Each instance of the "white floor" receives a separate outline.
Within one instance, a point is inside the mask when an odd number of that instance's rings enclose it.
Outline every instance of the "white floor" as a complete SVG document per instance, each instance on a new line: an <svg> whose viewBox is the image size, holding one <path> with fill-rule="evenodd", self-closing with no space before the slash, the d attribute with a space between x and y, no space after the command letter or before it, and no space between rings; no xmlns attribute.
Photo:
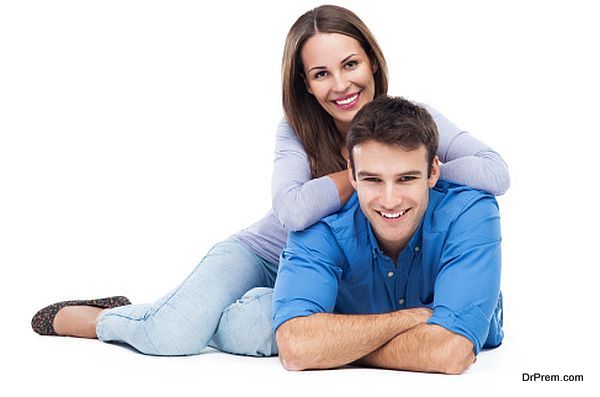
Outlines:
<svg viewBox="0 0 600 397"><path fill-rule="evenodd" d="M201 355L188 357L158 357L144 356L126 347L83 339L38 336L29 329L28 320L33 311L30 301L20 301L3 314L11 314L10 325L3 320L2 351L3 368L0 389L2 395L95 396L118 395L219 395L279 396L334 395L347 396L384 395L388 393L421 393L427 395L469 396L474 395L505 395L511 392L530 392L541 395L564 395L583 396L594 395L598 385L591 353L585 349L589 342L575 339L568 342L559 329L548 328L543 324L529 330L514 323L513 299L508 299L506 305L511 310L504 319L512 325L506 327L507 336L504 344L498 349L481 352L477 361L465 374L458 376L357 368L348 368L323 371L289 372L283 369L277 358L253 358L229 355L210 349ZM537 373L551 375L584 375L584 382L523 382L523 373Z"/></svg>
<svg viewBox="0 0 600 397"><path fill-rule="evenodd" d="M529 388L542 392L548 388L543 385L522 385L518 356L513 342L495 351L481 354L476 364L467 373L460 376L449 376L354 368L296 373L288 372L281 367L277 358L258 359L228 355L211 350L199 356L178 358L164 358L144 356L119 346L102 344L96 341L38 337L24 329L25 334L21 338L13 340L13 346L23 346L22 351L10 356L10 364L4 371L2 388L26 391L28 395L98 396L113 395L206 395L237 395L295 396L316 395L373 395L394 392L421 392L431 395L442 393L446 395L499 395L512 388L524 389ZM570 385L564 390L576 391L583 388Z"/></svg>

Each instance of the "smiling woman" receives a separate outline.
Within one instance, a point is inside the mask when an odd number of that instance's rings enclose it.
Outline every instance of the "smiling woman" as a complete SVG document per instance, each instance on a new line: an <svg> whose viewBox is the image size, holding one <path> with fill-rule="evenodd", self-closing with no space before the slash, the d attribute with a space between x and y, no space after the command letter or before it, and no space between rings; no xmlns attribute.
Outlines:
<svg viewBox="0 0 600 397"><path fill-rule="evenodd" d="M347 189L346 176L335 172L346 167L346 160L340 153L340 147L344 146L345 133L352 118L360 108L377 96L387 93L388 85L387 63L375 38L362 20L351 11L341 7L331 6L321 6L302 15L290 29L286 42L282 67L283 83L282 97L286 119L295 132L308 156L312 177L319 177L330 174L334 180L342 201L347 200L351 191ZM303 109L303 113L296 110Z"/></svg>
<svg viewBox="0 0 600 397"><path fill-rule="evenodd" d="M373 100L375 93L375 82L373 76L377 69L376 64L372 64L369 58L358 41L345 35L335 33L331 34L319 33L308 39L301 52L302 61L305 66L305 71L307 90L309 94L313 95L319 104L333 119L337 130L343 135L347 132L350 124L357 111L365 104Z"/></svg>
<svg viewBox="0 0 600 397"><path fill-rule="evenodd" d="M179 286L152 304L129 304L126 298L102 300L60 302L40 310L31 321L37 333L97 338L102 341L126 343L146 355L188 355L201 353L208 344L226 352L256 356L277 355L271 324L272 317L271 290L275 281L279 259L289 231L305 229L344 206L354 191L346 170L348 153L344 144L348 125L363 106L387 91L387 65L377 42L362 21L349 10L334 6L322 6L306 12L294 23L286 38L282 68L282 97L285 119L279 123L275 137L276 149L272 178L272 209L259 221L215 246ZM439 113L429 108L441 136L438 154L445 164L439 172L456 181L501 195L508 187L508 173L502 158L493 150L458 128Z"/></svg>

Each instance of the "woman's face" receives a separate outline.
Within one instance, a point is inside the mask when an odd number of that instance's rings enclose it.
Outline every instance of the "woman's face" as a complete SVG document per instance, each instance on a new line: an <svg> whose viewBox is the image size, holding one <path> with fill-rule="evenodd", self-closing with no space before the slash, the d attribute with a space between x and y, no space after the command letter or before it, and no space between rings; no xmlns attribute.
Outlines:
<svg viewBox="0 0 600 397"><path fill-rule="evenodd" d="M377 66L372 65L366 53L358 41L346 35L334 33L317 33L304 44L300 54L304 67L305 81L308 92L313 95L326 112L332 116L339 131L345 135L355 114L366 104L373 100L375 89L374 73Z"/></svg>

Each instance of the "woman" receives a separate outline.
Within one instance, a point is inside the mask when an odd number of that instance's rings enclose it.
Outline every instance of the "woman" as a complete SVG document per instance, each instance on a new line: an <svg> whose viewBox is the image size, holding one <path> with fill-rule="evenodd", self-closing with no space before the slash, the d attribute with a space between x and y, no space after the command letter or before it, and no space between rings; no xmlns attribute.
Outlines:
<svg viewBox="0 0 600 397"><path fill-rule="evenodd" d="M33 317L32 326L37 333L85 337L128 344L143 353L157 355L183 355L198 354L209 344L227 352L259 356L277 354L271 328L271 291L276 275L278 259L289 230L302 230L341 208L353 193L345 168L348 155L344 148L345 135L353 117L364 104L387 92L387 65L378 44L364 23L350 11L337 6L321 6L301 16L288 32L283 59L283 103L285 118L277 128L276 155L272 182L273 208L262 220L213 247L188 278L177 288L155 303L148 305L131 305L125 297L117 297L91 301L67 301L48 306ZM496 194L502 194L508 187L508 173L502 158L491 149L458 128L433 109L429 108L441 134L438 155L442 162L442 177Z"/></svg>

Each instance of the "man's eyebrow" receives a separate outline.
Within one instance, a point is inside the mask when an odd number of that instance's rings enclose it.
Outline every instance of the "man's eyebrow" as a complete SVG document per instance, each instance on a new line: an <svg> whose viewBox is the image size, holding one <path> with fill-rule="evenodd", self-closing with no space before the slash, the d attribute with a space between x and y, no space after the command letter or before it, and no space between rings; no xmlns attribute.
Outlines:
<svg viewBox="0 0 600 397"><path fill-rule="evenodd" d="M353 53L348 56L341 61L340 64L344 64L346 62L352 57L358 54ZM308 73L316 69L326 69L326 67L324 66L315 66L308 70Z"/></svg>
<svg viewBox="0 0 600 397"><path fill-rule="evenodd" d="M423 175L423 172L419 170L411 170L396 174L395 173L395 177L406 176L419 176ZM365 177L369 176L374 177L372 176L377 176L381 175L375 172L365 171L360 170L357 174L358 177Z"/></svg>

